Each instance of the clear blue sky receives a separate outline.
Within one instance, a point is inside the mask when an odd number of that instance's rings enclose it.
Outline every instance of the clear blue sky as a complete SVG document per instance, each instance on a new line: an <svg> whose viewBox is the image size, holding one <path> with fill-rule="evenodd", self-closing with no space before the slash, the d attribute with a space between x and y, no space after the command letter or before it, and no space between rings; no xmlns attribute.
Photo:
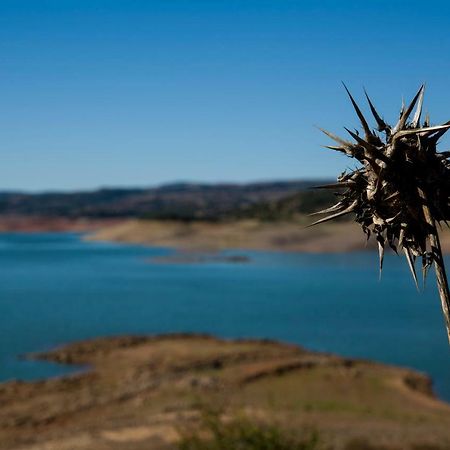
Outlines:
<svg viewBox="0 0 450 450"><path fill-rule="evenodd" d="M353 162L320 147L329 141L315 128L315 124L339 133L344 125L356 127L357 122L340 82L344 80L360 101L364 85L388 120L396 120L402 95L409 99L422 81L427 83L427 104L434 122L450 120L450 6L445 2L392 1L208 0L76 0L0 0L0 189L42 190L85 189L103 186L141 186L179 180L204 181L237 181L323 177L335 176Z"/></svg>

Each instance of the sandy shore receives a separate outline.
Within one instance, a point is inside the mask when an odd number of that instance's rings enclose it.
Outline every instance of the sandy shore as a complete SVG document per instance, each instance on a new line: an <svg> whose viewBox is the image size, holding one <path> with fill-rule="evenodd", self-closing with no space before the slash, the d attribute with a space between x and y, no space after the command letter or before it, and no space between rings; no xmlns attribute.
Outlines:
<svg viewBox="0 0 450 450"><path fill-rule="evenodd" d="M100 240L142 244L175 248L186 251L202 252L226 249L251 249L319 253L330 253L358 251L377 247L373 240L367 241L360 227L352 222L340 222L323 224L315 227L306 228L307 223L311 223L311 218L305 218L297 222L262 222L250 220L220 223L211 223L197 222L191 223L130 220L108 226L102 227L87 236L87 240ZM444 253L450 253L450 233L448 229L443 229L441 233L442 246Z"/></svg>
<svg viewBox="0 0 450 450"><path fill-rule="evenodd" d="M309 228L304 228L308 222L262 222L250 220L220 223L214 223L196 222L192 223L149 221L130 220L117 224L101 228L86 237L90 240L99 240L125 242L177 248L182 250L195 251L214 251L231 248L308 252L316 253L327 252L342 252L359 250L374 246L372 242L367 243L364 234L355 224L345 222L330 224Z"/></svg>
<svg viewBox="0 0 450 450"><path fill-rule="evenodd" d="M253 220L234 221L217 223L205 222L196 222L188 223L172 221L159 221L128 219L99 219L81 218L75 219L51 217L0 216L0 232L79 232L86 233L85 239L92 240L110 241L176 248L188 252L214 252L225 249L248 249L316 253L332 253L358 251L377 247L372 240L367 241L359 226L351 222L341 222L329 223L310 228L305 228L312 221L311 217L305 217L293 222L264 222ZM446 228L441 229L442 248L445 253L450 253L450 231Z"/></svg>
<svg viewBox="0 0 450 450"><path fill-rule="evenodd" d="M117 449L150 450L176 449L179 429L197 427L201 410L209 405L220 406L225 417L233 417L242 413L298 431L305 426L314 427L330 449L347 449L349 442L359 439L377 446L362 448L405 449L450 449L450 406L436 399L432 394L428 377L410 370L332 355L311 352L296 346L269 341L225 341L206 336L192 335L170 335L158 337L128 337L106 338L76 343L35 357L64 363L88 365L90 370L67 377L38 382L11 382L0 384L0 448L7 450L111 450Z"/></svg>

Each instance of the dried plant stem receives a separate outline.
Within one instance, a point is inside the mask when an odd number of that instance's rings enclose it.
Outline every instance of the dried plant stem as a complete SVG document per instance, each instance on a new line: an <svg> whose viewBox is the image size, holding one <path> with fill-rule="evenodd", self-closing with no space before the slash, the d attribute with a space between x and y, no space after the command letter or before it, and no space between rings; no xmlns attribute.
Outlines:
<svg viewBox="0 0 450 450"><path fill-rule="evenodd" d="M435 260L435 270L437 279L438 289L441 301L442 308L445 320L448 338L450 344L450 295L447 277L444 265L442 258L442 254L440 244L439 237L436 230L436 234L430 235L430 240L432 247L438 254Z"/></svg>
<svg viewBox="0 0 450 450"><path fill-rule="evenodd" d="M418 188L419 195L423 201L423 211L424 217L429 227L429 240L433 257L437 281L437 285L440 297L442 309L446 326L448 338L450 344L450 292L441 248L440 241L435 221L431 214L425 194L422 189Z"/></svg>

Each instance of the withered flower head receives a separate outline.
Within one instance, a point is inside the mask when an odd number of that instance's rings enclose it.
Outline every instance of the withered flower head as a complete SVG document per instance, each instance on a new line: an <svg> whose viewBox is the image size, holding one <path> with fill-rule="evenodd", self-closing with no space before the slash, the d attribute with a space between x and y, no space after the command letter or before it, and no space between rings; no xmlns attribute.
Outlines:
<svg viewBox="0 0 450 450"><path fill-rule="evenodd" d="M345 172L338 177L336 184L318 187L336 190L338 201L335 205L315 214L330 214L311 225L319 224L352 212L368 239L373 233L378 243L381 274L385 245L389 245L395 252L402 251L405 255L414 280L417 286L415 266L416 259L420 258L424 280L430 267L434 262L449 341L450 337L450 297L436 224L450 220L450 152L437 152L438 141L450 127L450 122L437 126L431 126L427 116L421 123L424 88L423 84L407 108L403 105L398 122L393 128L381 118L367 94L368 105L377 125L376 131L371 128L351 94L344 85L362 126L363 134L345 128L353 141L343 139L327 131L321 130L338 144L327 148L340 152L359 161L360 167L350 173Z"/></svg>

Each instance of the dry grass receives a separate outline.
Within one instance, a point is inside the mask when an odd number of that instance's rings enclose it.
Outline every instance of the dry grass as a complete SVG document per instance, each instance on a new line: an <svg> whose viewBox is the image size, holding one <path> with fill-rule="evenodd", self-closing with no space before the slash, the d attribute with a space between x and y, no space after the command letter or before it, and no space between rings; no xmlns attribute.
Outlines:
<svg viewBox="0 0 450 450"><path fill-rule="evenodd" d="M356 225L348 223L338 223L320 228L305 229L306 220L298 222L276 222L242 221L219 223L211 223L197 222L191 223L147 221L130 220L119 224L104 228L88 236L88 239L124 242L171 247L194 251L213 251L229 248L264 249L285 251L332 252L349 251L359 249L365 245L365 240L363 235Z"/></svg>
<svg viewBox="0 0 450 450"><path fill-rule="evenodd" d="M215 251L228 248L255 249L317 253L327 253L344 252L367 249L376 246L371 240L368 244L364 235L357 224L349 222L340 222L322 225L322 227L304 228L310 222L310 218L306 217L296 222L261 222L252 220L219 223L197 222L190 223L158 221L130 220L104 227L86 237L90 240L114 241L176 248L189 251ZM442 244L445 252L450 252L450 232L443 230L442 237Z"/></svg>
<svg viewBox="0 0 450 450"><path fill-rule="evenodd" d="M206 407L220 408L228 418L245 414L249 419L281 424L287 430L300 430L310 426L317 430L323 442L333 449L344 449L349 441L362 439L370 445L382 445L386 448L410 448L418 442L444 448L450 448L450 407L430 395L429 380L424 376L408 370L305 351L297 347L262 341L223 341L208 337L179 335L157 338L129 338L101 339L72 345L43 356L52 360L91 364L93 371L66 378L34 383L5 383L0 388L0 449L66 450L150 449L154 450L175 449L180 429L194 429L199 423L199 413Z"/></svg>

